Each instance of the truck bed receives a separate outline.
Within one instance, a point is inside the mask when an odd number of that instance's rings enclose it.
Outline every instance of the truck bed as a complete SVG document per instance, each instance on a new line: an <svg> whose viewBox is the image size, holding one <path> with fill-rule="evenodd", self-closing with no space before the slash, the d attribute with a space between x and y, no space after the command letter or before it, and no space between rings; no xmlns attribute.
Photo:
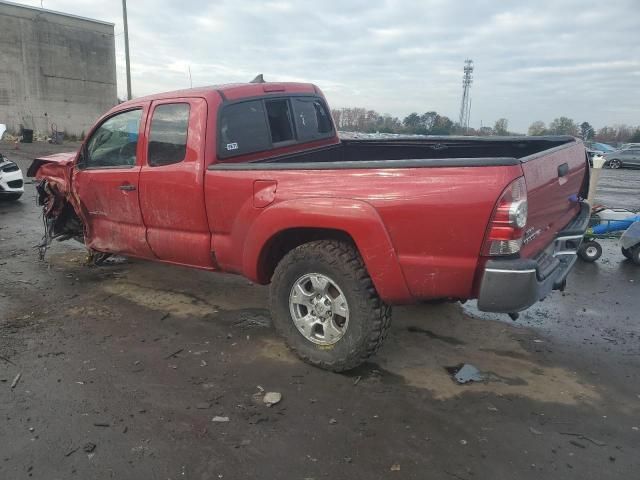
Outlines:
<svg viewBox="0 0 640 480"><path fill-rule="evenodd" d="M222 163L211 167L217 169L305 169L320 169L371 168L474 166L490 166L515 165L576 141L571 136L547 136L545 137L446 137L408 138L373 140L343 140L338 144L297 153L266 158L240 164L236 163Z"/></svg>

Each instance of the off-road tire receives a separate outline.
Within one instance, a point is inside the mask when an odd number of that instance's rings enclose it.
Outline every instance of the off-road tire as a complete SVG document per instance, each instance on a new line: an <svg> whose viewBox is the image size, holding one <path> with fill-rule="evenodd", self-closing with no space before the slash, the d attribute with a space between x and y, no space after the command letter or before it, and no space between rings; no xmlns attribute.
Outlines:
<svg viewBox="0 0 640 480"><path fill-rule="evenodd" d="M599 259L602 254L602 246L597 242L592 240L583 242L578 249L577 253L580 258L584 261L592 263Z"/></svg>
<svg viewBox="0 0 640 480"><path fill-rule="evenodd" d="M350 370L360 365L376 352L381 346L390 326L391 314L391 307L382 302L358 252L352 245L338 241L314 241L300 246L289 252L278 264L273 275L270 288L270 306L273 323L277 332L284 338L289 348L305 361L313 365L330 371L339 372ZM343 337L333 345L318 345L305 338L295 326L290 312L289 301L292 286L302 276L310 273L319 273L330 277L340 288L346 297L349 308L349 323Z"/></svg>

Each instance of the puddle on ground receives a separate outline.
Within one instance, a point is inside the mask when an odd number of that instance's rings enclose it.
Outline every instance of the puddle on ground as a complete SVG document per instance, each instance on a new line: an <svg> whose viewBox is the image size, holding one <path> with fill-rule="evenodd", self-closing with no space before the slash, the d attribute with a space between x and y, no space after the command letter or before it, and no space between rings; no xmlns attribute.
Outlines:
<svg viewBox="0 0 640 480"><path fill-rule="evenodd" d="M347 374L354 379L360 377L362 381L373 379L382 383L404 384L430 391L436 399L445 400L469 392L526 397L536 401L565 404L596 403L601 399L596 387L583 382L577 374L562 367L542 364L536 353L531 353L521 346L520 341L530 340L531 330L516 326L510 326L498 321L483 320L466 316L457 305L438 306L418 306L395 308L394 313L393 327L381 351L368 362ZM290 363L300 361L287 348L280 339L261 339L258 355L263 358ZM461 385L455 382L445 367L456 365L455 373L464 364L472 364L483 374L481 379ZM416 322L423 322L426 328L415 328Z"/></svg>
<svg viewBox="0 0 640 480"><path fill-rule="evenodd" d="M384 346L374 360L382 368L403 378L408 385L430 390L437 399L446 399L468 392L481 392L528 397L536 401L572 404L580 402L589 403L598 401L600 396L595 387L584 382L573 372L559 366L549 366L540 362L541 358L523 348L520 342L529 340L531 331L516 325L512 326L498 321L468 317L458 305L413 306L394 309L394 326ZM453 381L446 366L471 364L483 373L483 380L460 385ZM414 325L422 321L425 329L434 335L421 334L423 330L409 329L403 325ZM450 341L438 341L445 337Z"/></svg>

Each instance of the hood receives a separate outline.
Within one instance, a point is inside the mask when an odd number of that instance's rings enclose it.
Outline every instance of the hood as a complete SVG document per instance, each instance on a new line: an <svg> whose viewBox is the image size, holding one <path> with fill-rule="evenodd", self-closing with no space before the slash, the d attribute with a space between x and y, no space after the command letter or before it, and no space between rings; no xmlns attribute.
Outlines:
<svg viewBox="0 0 640 480"><path fill-rule="evenodd" d="M59 168L68 169L75 159L77 155L77 152L66 152L35 158L27 172L27 176L32 177L38 176L39 177L44 177L48 176L51 170L58 170ZM41 170L46 167L47 173Z"/></svg>
<svg viewBox="0 0 640 480"><path fill-rule="evenodd" d="M45 180L50 184L56 184L57 191L65 195L70 194L71 180L73 164L78 152L69 152L67 153L62 153L36 158L32 163L27 173L28 177L35 177L39 180Z"/></svg>

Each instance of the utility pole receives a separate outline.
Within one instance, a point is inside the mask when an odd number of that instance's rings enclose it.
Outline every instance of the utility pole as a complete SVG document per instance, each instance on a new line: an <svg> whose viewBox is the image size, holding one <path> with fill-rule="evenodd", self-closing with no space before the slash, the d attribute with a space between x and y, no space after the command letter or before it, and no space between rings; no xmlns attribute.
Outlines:
<svg viewBox="0 0 640 480"><path fill-rule="evenodd" d="M123 17L124 29L125 53L126 74L127 88L127 99L130 100L132 99L131 88L130 59L129 54L128 24L127 17L126 0L122 0Z"/></svg>

